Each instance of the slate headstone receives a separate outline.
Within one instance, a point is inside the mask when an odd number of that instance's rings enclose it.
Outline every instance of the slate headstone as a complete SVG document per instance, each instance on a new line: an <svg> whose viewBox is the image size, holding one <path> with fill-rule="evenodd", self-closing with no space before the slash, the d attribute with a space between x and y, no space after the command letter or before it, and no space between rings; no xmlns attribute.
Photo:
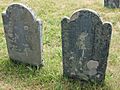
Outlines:
<svg viewBox="0 0 120 90"><path fill-rule="evenodd" d="M104 0L104 6L110 8L120 8L120 0Z"/></svg>
<svg viewBox="0 0 120 90"><path fill-rule="evenodd" d="M83 9L75 12L71 17L71 18L66 17L61 21L62 31L62 47L63 65L63 75L74 79L77 79L85 81L89 81L95 83L100 83L104 82L105 77L105 73L107 65L107 60L109 51L109 47L111 36L112 27L110 23L103 23L100 18L98 14L95 11L87 9Z"/></svg>
<svg viewBox="0 0 120 90"><path fill-rule="evenodd" d="M36 20L34 15L30 8L28 8L25 6L21 4L13 4L9 6L8 6L7 10L3 13L2 14L3 19L4 29L6 40L8 50L9 58L12 60L18 61L29 64L37 66L39 65L43 65L42 58L42 24L41 20Z"/></svg>

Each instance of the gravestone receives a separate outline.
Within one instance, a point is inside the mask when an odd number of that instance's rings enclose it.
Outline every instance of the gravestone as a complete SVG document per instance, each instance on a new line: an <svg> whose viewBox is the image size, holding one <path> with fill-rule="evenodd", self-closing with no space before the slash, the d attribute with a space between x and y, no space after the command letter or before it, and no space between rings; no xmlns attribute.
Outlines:
<svg viewBox="0 0 120 90"><path fill-rule="evenodd" d="M96 83L100 83L104 82L106 68L107 66L107 59L109 51L109 46L111 37L111 33L112 29L111 24L107 23L103 23L100 18L98 14L94 11L88 9L84 9L82 10L76 11L71 17L71 18L66 17L61 21L62 31L62 47L63 65L63 75L71 78Z"/></svg>
<svg viewBox="0 0 120 90"><path fill-rule="evenodd" d="M110 8L120 8L120 0L104 0L104 6Z"/></svg>
<svg viewBox="0 0 120 90"><path fill-rule="evenodd" d="M43 65L42 60L42 54L41 56L42 50L42 24L41 20L36 20L34 15L32 11L28 8L25 6L21 4L11 4L4 13L2 13L4 28L5 36L8 50L9 58L12 60L25 63L28 64L34 65L36 66Z"/></svg>

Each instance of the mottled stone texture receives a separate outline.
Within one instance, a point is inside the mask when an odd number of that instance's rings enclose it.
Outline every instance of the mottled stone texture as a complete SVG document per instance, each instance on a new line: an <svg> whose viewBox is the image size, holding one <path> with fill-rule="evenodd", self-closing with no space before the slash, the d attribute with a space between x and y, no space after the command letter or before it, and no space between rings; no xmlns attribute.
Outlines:
<svg viewBox="0 0 120 90"><path fill-rule="evenodd" d="M8 51L8 52L10 59L33 65L42 65L42 55L41 57L42 49L42 31L42 22L40 20L36 20L34 16L32 11L25 6L20 4L11 4L7 9L2 15L3 19L4 29L6 40Z"/></svg>
<svg viewBox="0 0 120 90"><path fill-rule="evenodd" d="M105 7L114 8L120 8L120 0L104 0L104 5Z"/></svg>
<svg viewBox="0 0 120 90"><path fill-rule="evenodd" d="M106 68L107 64L107 59L109 51L109 46L110 42L111 34L112 29L111 24L107 23L102 23L102 22L99 16L95 12L91 10L84 9L82 10L76 11L71 17L70 19L66 17L64 18L63 19L61 23L62 29L62 46L63 64L63 72L64 76L69 76L67 77L75 78L81 80L90 81L94 83L95 82L100 82L100 83L104 81Z"/></svg>

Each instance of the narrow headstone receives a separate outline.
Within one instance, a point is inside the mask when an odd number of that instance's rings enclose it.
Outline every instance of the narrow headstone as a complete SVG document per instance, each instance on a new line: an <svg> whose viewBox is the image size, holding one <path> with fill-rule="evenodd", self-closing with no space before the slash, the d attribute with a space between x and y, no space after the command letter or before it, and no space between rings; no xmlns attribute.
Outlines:
<svg viewBox="0 0 120 90"><path fill-rule="evenodd" d="M61 23L62 29L62 46L63 64L63 75L71 78L88 81L101 83L102 82L104 81L106 68L107 66L107 61L109 50L109 46L111 37L111 33L112 29L111 24L107 23L102 23L101 19L100 18L97 13L91 10L84 9L82 10L77 11L70 17L72 18L64 17Z"/></svg>
<svg viewBox="0 0 120 90"><path fill-rule="evenodd" d="M104 0L104 6L110 8L120 8L120 0Z"/></svg>
<svg viewBox="0 0 120 90"><path fill-rule="evenodd" d="M42 62L42 54L41 56L42 50L42 24L41 20L36 20L34 15L32 11L28 8L25 6L21 4L11 4L4 13L2 13L4 28L4 29L6 40L8 50L9 58L13 60L18 61L36 66L44 64Z"/></svg>

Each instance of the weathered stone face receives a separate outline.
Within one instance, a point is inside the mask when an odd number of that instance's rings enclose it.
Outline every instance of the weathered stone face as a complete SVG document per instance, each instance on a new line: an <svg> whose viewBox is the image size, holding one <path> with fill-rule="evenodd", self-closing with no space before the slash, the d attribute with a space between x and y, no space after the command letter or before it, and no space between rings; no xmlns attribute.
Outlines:
<svg viewBox="0 0 120 90"><path fill-rule="evenodd" d="M104 5L105 7L114 8L120 8L120 0L104 0Z"/></svg>
<svg viewBox="0 0 120 90"><path fill-rule="evenodd" d="M25 6L20 4L13 4L9 6L6 11L2 14L3 18L4 29L6 40L7 45L8 49L8 52L10 59L23 62L26 63L34 65L42 65L42 55L41 57L42 49L42 31L42 22L40 20L36 20L34 16L32 11Z"/></svg>
<svg viewBox="0 0 120 90"><path fill-rule="evenodd" d="M62 28L62 45L63 63L63 73L64 75L72 78L76 78L82 80L90 81L95 82L100 82L104 81L106 68L107 64L107 59L109 50L109 46L110 42L111 34L112 29L111 24L107 23L102 23L101 19L99 17L94 11L84 9L82 10L76 11L71 17L70 19L66 17L62 20L61 24Z"/></svg>

